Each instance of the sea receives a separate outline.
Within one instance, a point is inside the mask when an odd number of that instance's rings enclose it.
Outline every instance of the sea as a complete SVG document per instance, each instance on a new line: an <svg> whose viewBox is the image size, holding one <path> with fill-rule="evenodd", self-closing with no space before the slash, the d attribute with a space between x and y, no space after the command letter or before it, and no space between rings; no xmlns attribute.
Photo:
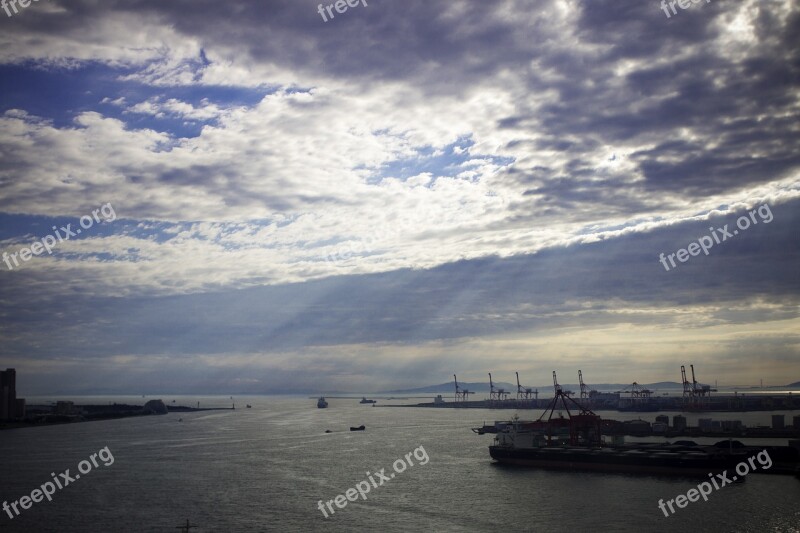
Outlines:
<svg viewBox="0 0 800 533"><path fill-rule="evenodd" d="M319 409L315 398L294 396L202 397L161 395L165 404L210 407L237 407L233 410L181 413L0 431L0 500L14 503L56 478L63 487L52 489L51 502L38 493L39 502L27 501L28 508L0 512L0 532L176 532L189 521L190 532L303 532L307 531L446 532L568 532L591 531L636 532L800 532L800 479L782 475L749 474L745 482L727 485L665 517L657 502L685 494L703 480L681 477L554 471L503 466L492 461L487 450L494 436L474 434L470 428L512 417L516 411L401 407L431 398L378 399L378 405L360 404L358 398L328 398L329 408ZM690 425L699 417L742 420L746 425L769 425L771 412L688 414ZM142 404L155 397L63 397L83 404L118 403ZM605 417L621 420L640 418L653 421L655 413L600 412ZM521 419L537 419L539 411L517 411ZM787 441L753 441L746 443L784 445ZM49 398L31 398L28 403L46 403ZM777 410L790 422L795 413ZM350 431L350 427L363 425L365 431Z"/></svg>

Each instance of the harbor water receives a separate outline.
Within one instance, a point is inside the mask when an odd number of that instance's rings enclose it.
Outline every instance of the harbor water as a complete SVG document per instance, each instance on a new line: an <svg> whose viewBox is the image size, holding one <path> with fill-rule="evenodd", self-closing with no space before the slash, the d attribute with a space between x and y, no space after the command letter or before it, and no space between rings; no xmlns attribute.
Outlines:
<svg viewBox="0 0 800 533"><path fill-rule="evenodd" d="M800 478L750 473L745 483L731 484L665 518L657 503L686 493L702 480L689 478L554 471L505 467L491 461L488 450L492 435L474 435L469 428L512 416L514 411L503 411L389 407L383 404L412 403L423 400L382 401L376 407L350 399L328 398L329 408L319 410L311 397L237 397L235 410L183 413L0 431L0 498L15 502L68 469L74 479L80 463L107 446L114 462L96 466L47 498L14 515L0 514L0 532L171 532L188 520L197 526L191 532L344 531L608 531L797 532L800 522ZM230 407L229 398L161 397L166 403ZM741 419L746 425L768 424L770 413L700 414L704 417ZM334 499L366 481L369 492L339 507ZM137 402L135 398L70 398L80 403ZM621 420L641 417L651 422L656 413L602 413ZM520 412L520 418L536 418L540 412ZM391 478L386 482L376 475L383 469ZM348 428L364 424L367 430L352 432Z"/></svg>

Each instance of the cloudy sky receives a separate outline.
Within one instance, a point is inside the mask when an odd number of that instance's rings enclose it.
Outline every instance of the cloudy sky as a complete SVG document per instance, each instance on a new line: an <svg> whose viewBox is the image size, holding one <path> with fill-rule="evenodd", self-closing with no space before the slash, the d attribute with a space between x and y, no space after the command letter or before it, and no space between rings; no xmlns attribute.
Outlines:
<svg viewBox="0 0 800 533"><path fill-rule="evenodd" d="M512 380L518 370L527 384L546 385L553 369L569 384L581 368L587 383L679 380L680 365L693 363L702 382L725 384L785 384L800 379L800 6L797 0L712 0L665 12L656 0L370 0L324 18L309 0L44 0L0 12L0 253L0 366L17 367L20 393L139 392L263 393L329 390L373 391L442 383L456 373L465 381ZM706 254L669 256L703 238L714 243Z"/></svg>

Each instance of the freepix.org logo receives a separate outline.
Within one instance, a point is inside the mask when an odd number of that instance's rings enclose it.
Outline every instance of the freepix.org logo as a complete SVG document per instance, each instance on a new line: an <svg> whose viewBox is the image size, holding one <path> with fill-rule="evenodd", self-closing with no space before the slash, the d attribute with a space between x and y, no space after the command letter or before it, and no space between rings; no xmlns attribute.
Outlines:
<svg viewBox="0 0 800 533"><path fill-rule="evenodd" d="M697 485L697 487L689 490L685 495L681 494L674 498L666 501L666 505L663 499L659 500L658 507L663 513L665 517L669 517L676 512L673 506L673 502L679 508L685 508L690 502L696 502L702 497L704 501L708 501L708 496L713 492L712 487L712 482L714 490L719 490L727 485L745 477L749 472L757 470L756 459L764 471L772 467L772 461L766 448L755 456L752 456L736 465L735 470L738 475L729 478L727 470L717 474L709 473L708 476L711 483L705 481ZM668 513L666 507L669 507L670 513Z"/></svg>
<svg viewBox="0 0 800 533"><path fill-rule="evenodd" d="M36 2L40 0L0 0L0 6L6 13L8 17L12 17L12 9L14 14L20 13L17 7L18 4L21 8L25 8L30 7L31 1ZM11 9L10 11L9 6Z"/></svg>
<svg viewBox="0 0 800 533"><path fill-rule="evenodd" d="M344 494L340 494L331 500L325 502L321 500L318 503L318 508L323 514L325 518L335 514L334 505L339 509L343 509L350 502L354 502L358 500L359 496L365 501L367 500L367 495L373 487L376 489L395 478L396 474L404 472L409 466L414 467L412 456L417 459L419 465L426 465L430 459L423 446L420 446L411 452L405 454L405 462L403 458L395 460L393 464L394 473L385 474L386 469L383 468L376 472L377 480L368 470L366 473L369 481L366 480L358 482L355 487L347 489Z"/></svg>
<svg viewBox="0 0 800 533"><path fill-rule="evenodd" d="M693 4L698 4L704 1L708 4L711 0L673 0L669 1L665 0L662 0L661 4L661 8L664 12L668 19L673 15L677 15L678 12L675 7L676 3L683 11L687 9ZM672 11L672 15L670 15L670 10Z"/></svg>
<svg viewBox="0 0 800 533"><path fill-rule="evenodd" d="M108 203L92 211L93 216L85 215L79 219L80 228L73 230L71 223L61 227L59 231L56 226L52 227L56 235L47 235L39 241L35 242L28 247L24 247L13 253L3 252L2 259L9 271L20 266L20 261L25 262L29 261L32 257L40 255L46 250L48 254L52 254L52 250L55 245L76 236L82 232L82 229L90 229L95 223L106 222L113 222L116 218L116 214L112 205ZM102 214L103 220L97 215Z"/></svg>
<svg viewBox="0 0 800 533"><path fill-rule="evenodd" d="M48 501L52 501L52 496L59 490L64 488L80 479L82 474L85 475L92 471L93 468L99 468L98 458L106 468L114 464L114 458L108 446L107 446L97 452L90 455L89 460L82 460L78 465L79 474L70 475L70 468L58 475L51 473L52 481L48 481L44 483L38 488L33 490L30 496L23 496L18 500L12 502L4 501L2 504L2 508L7 514L9 518L13 520L16 516L20 516L19 506L24 510L30 509L34 503L41 503L45 497Z"/></svg>
<svg viewBox="0 0 800 533"><path fill-rule="evenodd" d="M755 216L757 213L764 224L768 224L774 219L769 204L764 204L756 210L749 211L749 215L742 215L736 222L736 226L740 229L728 230L729 223L720 228L716 228L710 227L711 235L699 238L697 242L690 243L686 248L678 250L674 253L667 254L661 253L659 257L659 261L667 271L671 270L666 261L668 260L673 269L676 267L675 258L681 263L685 263L690 257L699 255L701 251L706 255L709 255L709 251L715 244L719 244L739 234L739 230L743 231L747 229L751 226L751 220L753 225L759 224Z"/></svg>
<svg viewBox="0 0 800 533"><path fill-rule="evenodd" d="M338 0L333 4L329 4L327 7L322 4L318 4L318 12L321 16L324 22L328 22L328 17L326 17L325 12L326 10L330 19L334 18L333 10L335 9L338 13L342 14L346 12L348 7L357 7L360 3L367 8L367 4L366 0Z"/></svg>

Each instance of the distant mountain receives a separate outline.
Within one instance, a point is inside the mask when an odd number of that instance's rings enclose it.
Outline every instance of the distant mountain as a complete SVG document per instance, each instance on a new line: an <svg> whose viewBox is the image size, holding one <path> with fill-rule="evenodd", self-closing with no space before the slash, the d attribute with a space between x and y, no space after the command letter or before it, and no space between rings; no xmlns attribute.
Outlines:
<svg viewBox="0 0 800 533"><path fill-rule="evenodd" d="M800 381L798 381L785 386L785 388L800 388Z"/></svg>
<svg viewBox="0 0 800 533"><path fill-rule="evenodd" d="M403 394L426 393L451 393L455 392L454 381L439 384L416 388L385 391L380 394ZM459 382L459 388L479 393L487 393L491 390L488 382ZM589 384L590 390L597 390L603 392L630 390L631 384ZM643 387L651 390L682 389L682 384L668 381L645 384L639 384ZM505 382L495 382L495 388L501 388L515 395L517 390L516 384ZM531 387L546 395L553 391L553 384ZM561 384L563 390L570 390L576 392L580 391L579 384L566 384ZM530 387L529 385L523 385L523 387Z"/></svg>
<svg viewBox="0 0 800 533"><path fill-rule="evenodd" d="M393 394L432 393L455 392L454 382L448 382L435 385L431 385L423 387L408 389L386 391L381 394ZM471 382L459 382L459 389L477 392L484 392L488 393L490 389L489 383ZM516 392L516 385L505 382L494 382L495 388L501 388L510 391Z"/></svg>
<svg viewBox="0 0 800 533"><path fill-rule="evenodd" d="M668 381L666 382L660 382L644 385L648 388L655 389L669 389L673 388L682 389L682 384L675 382Z"/></svg>

